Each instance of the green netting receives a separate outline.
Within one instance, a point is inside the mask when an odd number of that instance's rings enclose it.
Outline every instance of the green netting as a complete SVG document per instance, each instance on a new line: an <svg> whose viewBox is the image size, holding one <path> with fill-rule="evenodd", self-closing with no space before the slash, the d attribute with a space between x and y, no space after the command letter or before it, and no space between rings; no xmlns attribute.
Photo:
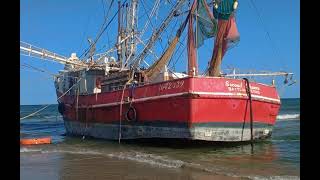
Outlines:
<svg viewBox="0 0 320 180"><path fill-rule="evenodd" d="M218 5L218 8L217 9L213 8L213 14L216 19L219 19L228 20L230 16L233 12L234 10L233 8L234 0L219 0L217 1L216 1Z"/></svg>
<svg viewBox="0 0 320 180"><path fill-rule="evenodd" d="M205 0L198 0L197 8L196 13L197 11L197 18L196 23L197 21L196 28L197 38L196 42L197 42L196 46L197 48L203 45L204 40L215 36L217 29L217 21L211 16L210 15L206 8L206 6L208 7Z"/></svg>

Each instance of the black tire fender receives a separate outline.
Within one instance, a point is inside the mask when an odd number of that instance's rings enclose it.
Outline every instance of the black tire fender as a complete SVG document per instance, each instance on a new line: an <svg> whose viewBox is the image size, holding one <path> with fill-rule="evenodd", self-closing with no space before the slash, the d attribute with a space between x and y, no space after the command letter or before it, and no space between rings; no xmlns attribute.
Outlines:
<svg viewBox="0 0 320 180"><path fill-rule="evenodd" d="M131 122L131 121L135 122L137 119L137 114L136 109L132 106L130 106L125 115L125 116L127 120L127 121Z"/></svg>

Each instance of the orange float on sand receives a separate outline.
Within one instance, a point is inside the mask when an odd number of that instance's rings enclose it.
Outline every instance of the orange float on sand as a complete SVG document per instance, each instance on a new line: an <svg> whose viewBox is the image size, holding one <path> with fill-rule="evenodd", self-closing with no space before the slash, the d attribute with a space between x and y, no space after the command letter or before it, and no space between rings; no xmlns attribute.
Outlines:
<svg viewBox="0 0 320 180"><path fill-rule="evenodd" d="M44 144L51 144L51 137L45 137L41 138L32 138L24 139L20 139L20 144L23 145L29 145Z"/></svg>

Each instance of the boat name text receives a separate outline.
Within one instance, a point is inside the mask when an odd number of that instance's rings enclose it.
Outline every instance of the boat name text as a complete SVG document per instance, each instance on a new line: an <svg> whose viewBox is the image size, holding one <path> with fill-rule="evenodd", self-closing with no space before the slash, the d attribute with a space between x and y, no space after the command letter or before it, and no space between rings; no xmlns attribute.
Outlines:
<svg viewBox="0 0 320 180"><path fill-rule="evenodd" d="M226 80L225 85L228 89L229 91L236 92L246 92L246 90L245 83L234 83L227 81ZM259 87L250 85L250 89L251 93L258 94L260 94L260 89Z"/></svg>

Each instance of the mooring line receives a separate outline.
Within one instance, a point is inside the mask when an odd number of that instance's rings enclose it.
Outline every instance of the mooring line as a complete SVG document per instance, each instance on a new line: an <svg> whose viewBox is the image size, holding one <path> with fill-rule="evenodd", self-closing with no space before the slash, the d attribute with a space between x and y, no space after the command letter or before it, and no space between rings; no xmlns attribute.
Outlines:
<svg viewBox="0 0 320 180"><path fill-rule="evenodd" d="M247 78L243 78L246 82L246 86L247 84L246 88L248 96L249 101L250 103L250 107L249 105L250 109L250 131L251 135L250 139L251 147L251 153L253 153L253 118L252 105L252 101L250 87L249 80Z"/></svg>
<svg viewBox="0 0 320 180"><path fill-rule="evenodd" d="M52 105L54 104L50 104L46 106L28 115L21 118L19 119L22 120L24 119L32 116L43 110ZM58 100L67 94L73 87L79 83L82 78L81 78L76 82L78 83L76 83L72 86L64 93L59 97L56 99Z"/></svg>
<svg viewBox="0 0 320 180"><path fill-rule="evenodd" d="M131 77L125 84L122 92L122 94L120 104L120 108L119 112L120 110L119 114L120 112L119 117L119 127L118 140L119 145L121 143L121 139L122 133L121 135L122 121L122 108L123 102L124 92L126 88L127 85L133 80L134 76L134 70Z"/></svg>

